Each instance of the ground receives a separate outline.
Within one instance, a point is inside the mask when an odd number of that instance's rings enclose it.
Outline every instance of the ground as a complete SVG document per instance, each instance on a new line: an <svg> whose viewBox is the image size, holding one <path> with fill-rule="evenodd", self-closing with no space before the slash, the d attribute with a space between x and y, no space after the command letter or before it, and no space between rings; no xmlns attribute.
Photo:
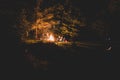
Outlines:
<svg viewBox="0 0 120 80"><path fill-rule="evenodd" d="M13 70L17 70L15 72L17 76L21 76L22 79L23 79L22 77L26 77L26 79L32 79L37 80L43 78L49 77L50 78L55 78L56 75L62 79L63 79L63 76L70 78L71 77L74 75L79 76L80 73L82 78L82 75L91 75L91 77L95 77L92 75L100 76L100 72L102 72L104 74L111 69L111 59L112 59L109 52L107 52L101 48L102 49L98 49L98 47L94 47L90 48L89 49L90 45L89 43L89 47L83 47L82 45L88 44L84 42L82 42L78 44L82 46L79 46L73 45L70 47L64 48L60 46L58 46L52 43L43 43L27 44L23 44L18 47L19 48L16 55L17 55L15 59L16 61L17 62L13 63L14 67ZM14 56L15 58L15 55Z"/></svg>

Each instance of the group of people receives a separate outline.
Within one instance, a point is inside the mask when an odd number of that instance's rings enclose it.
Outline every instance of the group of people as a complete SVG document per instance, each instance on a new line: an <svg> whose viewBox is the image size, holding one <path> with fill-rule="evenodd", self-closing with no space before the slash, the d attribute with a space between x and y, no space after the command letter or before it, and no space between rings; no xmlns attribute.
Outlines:
<svg viewBox="0 0 120 80"><path fill-rule="evenodd" d="M58 39L57 37L56 41L61 42L67 42L66 38L62 36L58 36Z"/></svg>

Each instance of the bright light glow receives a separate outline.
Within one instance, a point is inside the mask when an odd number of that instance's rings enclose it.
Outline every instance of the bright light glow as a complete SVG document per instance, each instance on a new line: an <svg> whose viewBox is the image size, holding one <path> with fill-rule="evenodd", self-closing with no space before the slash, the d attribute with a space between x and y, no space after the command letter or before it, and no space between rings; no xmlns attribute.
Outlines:
<svg viewBox="0 0 120 80"><path fill-rule="evenodd" d="M55 41L55 39L53 35L51 33L49 37L48 36L48 41L53 42Z"/></svg>

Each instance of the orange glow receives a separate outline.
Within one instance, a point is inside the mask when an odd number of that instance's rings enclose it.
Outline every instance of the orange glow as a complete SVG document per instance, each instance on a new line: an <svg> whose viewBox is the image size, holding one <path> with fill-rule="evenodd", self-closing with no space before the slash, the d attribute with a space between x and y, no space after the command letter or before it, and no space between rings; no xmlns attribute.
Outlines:
<svg viewBox="0 0 120 80"><path fill-rule="evenodd" d="M53 35L51 33L49 37L48 36L48 41L53 42L55 41L55 39Z"/></svg>

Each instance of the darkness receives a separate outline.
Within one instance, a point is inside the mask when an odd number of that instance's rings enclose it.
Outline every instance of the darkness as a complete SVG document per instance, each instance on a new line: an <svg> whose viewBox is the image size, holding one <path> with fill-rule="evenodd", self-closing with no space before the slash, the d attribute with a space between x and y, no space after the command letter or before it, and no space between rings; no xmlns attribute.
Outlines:
<svg viewBox="0 0 120 80"><path fill-rule="evenodd" d="M38 74L34 74L34 72L33 68L31 67L30 67L29 63L26 62L23 55L24 54L22 50L23 50L24 47L22 46L17 35L16 36L15 30L13 27L16 22L18 16L21 10L21 9L26 8L30 9L34 8L35 4L36 4L36 0L0 0L0 21L2 36L1 34L2 50L1 55L3 56L2 60L3 62L3 66L2 66L4 70L2 71L4 72L6 77L9 76L11 76L12 80L13 78L17 79L20 78L22 79L26 79L22 77L26 77L28 79L29 76L30 80L32 75L37 76L36 78L40 78L36 75L40 75ZM85 61L86 62L88 63L84 64L84 60L81 64L82 66L78 66L79 61L80 59L78 58L79 56L77 55L78 54L74 55L74 58L78 63L76 65L71 59L71 63L75 64L74 65L70 64L71 65L62 64L62 65L66 65L66 68L64 68L63 67L63 70L59 69L59 65L52 66L50 72L47 72L41 71L42 78L43 78L47 77L44 75L48 75L52 76L47 78L50 78L57 73L58 74L60 74L59 76L60 77L64 73L64 75L67 75L65 77L70 78L70 76L68 76L70 74L72 76L76 75L77 77L81 74L86 77L86 76L90 76L90 80L91 79L96 77L92 77L92 75L99 74L95 76L101 77L106 76L108 80L108 78L107 73L110 77L112 69L111 68L111 64L107 63L102 63L102 61L99 62L101 63L96 65L93 63L97 63L94 61L92 63L86 61L90 61L89 60L89 59ZM89 21L93 20L100 15L102 11L106 11L106 14L109 13L108 7L111 0L69 0L72 4L75 7L80 8L80 10L84 13L84 17L85 15ZM119 42L118 35L116 38L116 34L119 34L119 32L118 28L117 24L120 23L115 19L119 17L113 15L110 13L107 19L109 18L112 19L107 22L111 22L114 21L112 24L111 28L110 26L110 31L115 32L110 35L114 35L113 39L114 41L115 48L117 47L118 49L118 40ZM55 3L59 2L64 3L64 0L51 0L52 1L55 1ZM50 0L42 0L47 3L46 4L50 2L51 1ZM89 51L83 49L83 53L86 51L87 54ZM92 52L90 53L95 53L99 52L97 50ZM58 62L61 57L57 57L60 58L55 60L58 60ZM92 73L92 70L96 70L97 71L93 71L93 74L90 73ZM116 27L114 30L114 23ZM93 66L96 66L96 69L93 69L95 67ZM95 58L95 57L92 56L91 58ZM91 59L91 61L94 60L96 59ZM76 57L77 56L78 56L77 58L78 59L75 59ZM90 66L90 68L89 68L86 66ZM101 58L101 57L97 57L97 58ZM65 69L66 72L64 72L64 70ZM63 73L61 74L59 72L61 72ZM18 78L16 78L15 77L15 76L18 77ZM95 60L99 61L98 59ZM83 65L86 64L84 67ZM25 76L21 75L24 74ZM118 32L116 32L114 31L118 31ZM56 50L55 54L57 52ZM104 56L100 55L101 56L103 57ZM78 68L80 67L81 69ZM82 70L81 72L79 71ZM100 51L99 53L101 53ZM63 53L62 55L64 55ZM62 59L64 60L66 59ZM103 59L99 59L101 60ZM60 66L62 67L64 66ZM13 76L11 75L15 75ZM82 48L81 49L82 51ZM63 52L64 54L64 51ZM65 57L62 57L63 58ZM78 67L75 67L76 66ZM54 69L55 68L57 69ZM67 67L67 70L66 69ZM35 71L36 72L38 71ZM100 72L102 73L99 73Z"/></svg>

